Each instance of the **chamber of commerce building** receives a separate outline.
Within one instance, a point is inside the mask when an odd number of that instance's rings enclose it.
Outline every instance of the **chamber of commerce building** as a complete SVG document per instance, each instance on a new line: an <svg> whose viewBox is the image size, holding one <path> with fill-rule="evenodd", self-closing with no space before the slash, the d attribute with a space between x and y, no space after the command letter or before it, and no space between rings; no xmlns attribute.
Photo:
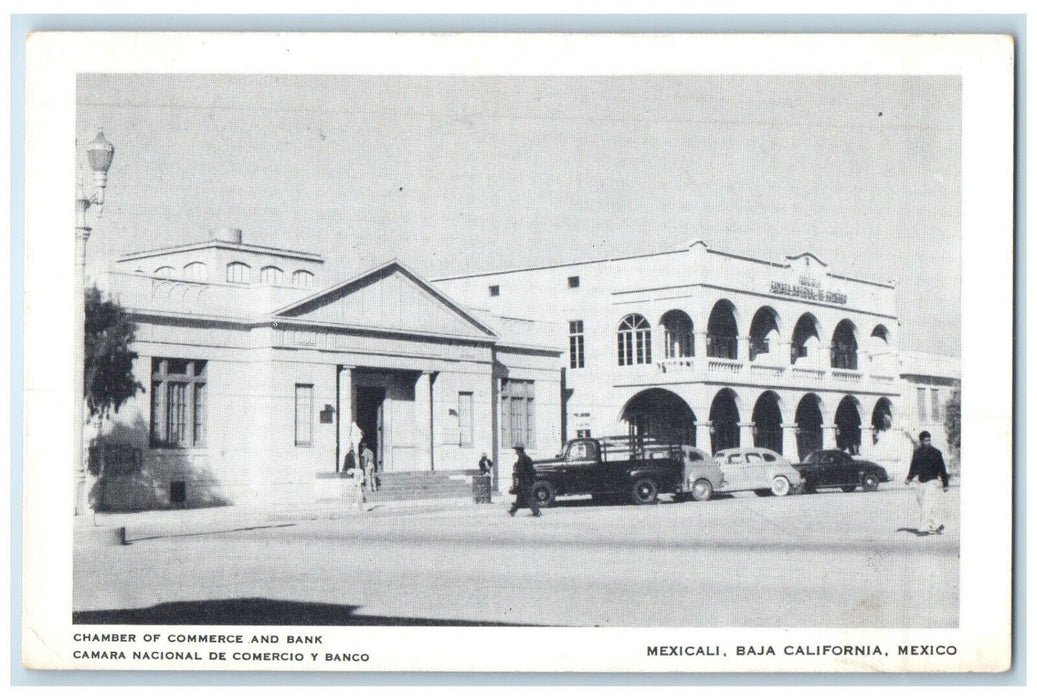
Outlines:
<svg viewBox="0 0 1037 700"><path fill-rule="evenodd" d="M894 284L839 276L809 252L773 262L713 250L700 240L678 251L425 280L396 260L346 281L325 280L321 255L248 244L237 229L226 229L204 242L124 255L115 263L105 286L137 322L135 375L144 387L110 422L102 444L130 451L131 459L115 460L93 492L104 508L153 508L216 504L310 504L344 497L343 456L361 439L373 449L381 475L466 475L486 451L494 460L494 486L507 490L515 444L523 443L533 458L554 455L565 438L633 433L717 450L738 445L771 447L794 461L819 447L836 447L881 458L897 476L911 447L903 433L919 426L900 409L904 383L899 365ZM958 368L907 373L927 407L950 398Z"/></svg>
<svg viewBox="0 0 1037 700"><path fill-rule="evenodd" d="M437 279L434 284L469 306L502 316L517 315L549 321L562 330L555 340L568 348L563 382L566 394L563 432L570 436L634 433L696 445L712 452L735 446L771 448L795 462L817 448L838 448L880 459L897 475L904 473L912 442L906 437L920 425L899 410L902 382L898 359L895 284L840 276L813 254L805 253L774 262L714 250L699 240L684 249L652 254ZM943 394L932 393L932 402L947 400L957 380L957 370L944 361L938 372Z"/></svg>

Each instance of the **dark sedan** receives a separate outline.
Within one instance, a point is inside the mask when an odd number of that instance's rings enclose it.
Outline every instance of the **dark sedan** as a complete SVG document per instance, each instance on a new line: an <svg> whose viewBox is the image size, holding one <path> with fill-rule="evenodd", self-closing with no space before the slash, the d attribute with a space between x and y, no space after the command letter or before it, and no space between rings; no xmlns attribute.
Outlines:
<svg viewBox="0 0 1037 700"><path fill-rule="evenodd" d="M852 492L859 487L866 492L878 490L879 484L890 481L888 474L882 466L870 461L855 458L841 450L819 450L809 454L803 462L795 466L804 479L803 490L809 493L822 488L840 488L846 492Z"/></svg>

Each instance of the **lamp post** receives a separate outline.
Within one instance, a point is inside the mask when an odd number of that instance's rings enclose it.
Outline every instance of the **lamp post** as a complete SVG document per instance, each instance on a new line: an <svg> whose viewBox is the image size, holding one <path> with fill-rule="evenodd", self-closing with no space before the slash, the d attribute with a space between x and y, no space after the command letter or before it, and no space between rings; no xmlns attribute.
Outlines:
<svg viewBox="0 0 1037 700"><path fill-rule="evenodd" d="M87 145L86 152L89 164L94 176L94 191L88 198L83 189L81 179L77 177L77 186L75 206L75 233L76 257L74 287L74 399L75 403L74 420L74 472L75 478L74 515L90 513L89 494L87 487L87 461L84 453L85 391L84 381L85 371L85 284L86 244L92 230L87 224L86 213L92 206L96 207L98 220L102 214L108 172L114 153L114 147L104 136L103 131L99 129L96 137Z"/></svg>

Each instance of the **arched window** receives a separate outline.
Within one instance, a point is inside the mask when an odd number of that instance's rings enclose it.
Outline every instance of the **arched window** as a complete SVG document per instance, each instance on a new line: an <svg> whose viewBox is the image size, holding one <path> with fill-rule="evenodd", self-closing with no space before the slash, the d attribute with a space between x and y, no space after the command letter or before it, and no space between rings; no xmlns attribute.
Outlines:
<svg viewBox="0 0 1037 700"><path fill-rule="evenodd" d="M619 325L617 334L618 348L618 362L619 366L638 364L648 364L652 362L651 353L651 326L645 318L638 314L631 314L624 318Z"/></svg>
<svg viewBox="0 0 1037 700"><path fill-rule="evenodd" d="M176 272L174 268L170 266L163 266L155 269L154 276L156 277L168 279L176 279Z"/></svg>
<svg viewBox="0 0 1037 700"><path fill-rule="evenodd" d="M681 310L672 310L663 315L661 322L664 328L664 341L665 355L667 359L674 358L694 357L693 325L689 316Z"/></svg>
<svg viewBox="0 0 1037 700"><path fill-rule="evenodd" d="M759 309L754 316L750 325L750 360L756 360L759 355L767 356L764 361L770 360L772 351L776 354L779 337L778 318L777 313L772 307L764 306Z"/></svg>
<svg viewBox="0 0 1037 700"><path fill-rule="evenodd" d="M187 264L183 269L184 279L195 281L207 281L207 268L205 264L198 261Z"/></svg>
<svg viewBox="0 0 1037 700"><path fill-rule="evenodd" d="M737 359L738 339L738 331L733 304L726 300L720 300L714 306L709 318L707 326L707 356L716 358Z"/></svg>
<svg viewBox="0 0 1037 700"><path fill-rule="evenodd" d="M232 262L227 265L227 282L236 283L249 283L251 269L247 264L240 262Z"/></svg>
<svg viewBox="0 0 1037 700"><path fill-rule="evenodd" d="M796 364L817 365L819 361L817 355L820 345L820 336L817 319L811 314L805 313L798 320L793 332L791 347L791 363Z"/></svg>
<svg viewBox="0 0 1037 700"><path fill-rule="evenodd" d="M282 284L283 278L283 271L275 266L266 266L261 269L261 283L278 285Z"/></svg>
<svg viewBox="0 0 1037 700"><path fill-rule="evenodd" d="M292 285L296 287L308 289L312 287L314 277L313 273L306 270L296 270L292 276Z"/></svg>

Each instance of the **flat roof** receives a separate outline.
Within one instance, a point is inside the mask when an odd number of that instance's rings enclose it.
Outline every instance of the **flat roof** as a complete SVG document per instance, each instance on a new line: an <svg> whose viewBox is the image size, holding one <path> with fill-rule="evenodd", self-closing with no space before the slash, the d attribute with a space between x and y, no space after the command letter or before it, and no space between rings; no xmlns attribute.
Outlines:
<svg viewBox="0 0 1037 700"><path fill-rule="evenodd" d="M209 240L203 242L186 244L125 254L117 259L118 262L123 262L174 253L211 248L218 248L230 250L268 254L320 263L324 262L323 258L318 254L260 245L216 240Z"/></svg>

